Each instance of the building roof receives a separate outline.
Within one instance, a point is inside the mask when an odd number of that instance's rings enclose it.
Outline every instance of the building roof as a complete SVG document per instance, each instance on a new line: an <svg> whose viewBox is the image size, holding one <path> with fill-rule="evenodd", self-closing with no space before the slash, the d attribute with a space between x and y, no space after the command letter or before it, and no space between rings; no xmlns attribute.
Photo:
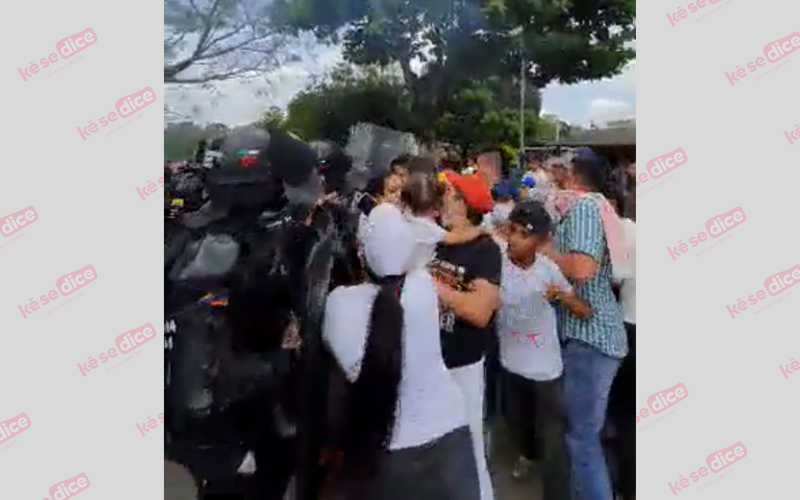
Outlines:
<svg viewBox="0 0 800 500"><path fill-rule="evenodd" d="M560 141L562 145L589 146L636 146L636 128L635 127L615 128L611 128L582 131L564 138Z"/></svg>

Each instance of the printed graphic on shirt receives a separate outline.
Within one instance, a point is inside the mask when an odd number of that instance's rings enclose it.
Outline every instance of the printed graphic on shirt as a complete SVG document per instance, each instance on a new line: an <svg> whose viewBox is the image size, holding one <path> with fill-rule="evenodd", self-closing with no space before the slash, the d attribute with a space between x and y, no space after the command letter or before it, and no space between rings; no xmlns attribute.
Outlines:
<svg viewBox="0 0 800 500"><path fill-rule="evenodd" d="M453 310L446 309L441 311L440 316L440 330L448 333L452 333L454 329L456 319Z"/></svg>
<svg viewBox="0 0 800 500"><path fill-rule="evenodd" d="M434 258L429 267L431 273L436 280L447 285L456 290L463 291L466 289L465 268L461 266L457 266L440 259ZM451 333L454 329L456 318L453 311L442 307L440 313L440 329L444 332Z"/></svg>
<svg viewBox="0 0 800 500"><path fill-rule="evenodd" d="M431 273L436 280L449 286L459 291L463 291L466 289L465 268L461 266L457 266L437 258L434 258L429 267Z"/></svg>
<svg viewBox="0 0 800 500"><path fill-rule="evenodd" d="M515 331L509 333L512 337L523 343L528 343L532 344L535 348L542 348L545 342L544 333L526 333Z"/></svg>

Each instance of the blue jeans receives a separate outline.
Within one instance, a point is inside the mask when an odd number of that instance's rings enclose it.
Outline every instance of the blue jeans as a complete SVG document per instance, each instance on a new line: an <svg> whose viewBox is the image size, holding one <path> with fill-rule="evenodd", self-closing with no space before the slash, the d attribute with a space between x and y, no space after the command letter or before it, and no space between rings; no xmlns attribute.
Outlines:
<svg viewBox="0 0 800 500"><path fill-rule="evenodd" d="M621 361L603 354L592 346L576 340L568 340L563 350L564 372L564 402L567 419L566 442L570 457L573 480L580 500L613 500L613 495L608 470L599 434L604 426L609 392Z"/></svg>

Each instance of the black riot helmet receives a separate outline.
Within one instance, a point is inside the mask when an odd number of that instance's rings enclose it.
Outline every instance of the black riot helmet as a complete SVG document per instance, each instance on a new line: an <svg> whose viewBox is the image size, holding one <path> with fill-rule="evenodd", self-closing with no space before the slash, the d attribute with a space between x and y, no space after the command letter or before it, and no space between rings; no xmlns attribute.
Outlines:
<svg viewBox="0 0 800 500"><path fill-rule="evenodd" d="M260 210L279 209L283 196L281 183L276 177L267 158L272 136L266 131L252 128L237 130L225 137L212 140L205 152L206 184L212 203L226 208L237 209L255 209Z"/></svg>
<svg viewBox="0 0 800 500"><path fill-rule="evenodd" d="M349 189L348 182L348 177L353 165L352 158L338 145L332 142L317 141L309 144L317 153L317 171L324 180L325 190L326 193L338 192L344 194L348 193Z"/></svg>
<svg viewBox="0 0 800 500"><path fill-rule="evenodd" d="M310 198L316 199L318 180L317 169L318 159L317 154L311 146L290 134L278 129L265 130L249 128L237 130L224 138L211 141L205 156L208 170L208 186L211 199L219 204L252 207L256 206L266 210L278 210L286 202L286 198L304 200Z"/></svg>

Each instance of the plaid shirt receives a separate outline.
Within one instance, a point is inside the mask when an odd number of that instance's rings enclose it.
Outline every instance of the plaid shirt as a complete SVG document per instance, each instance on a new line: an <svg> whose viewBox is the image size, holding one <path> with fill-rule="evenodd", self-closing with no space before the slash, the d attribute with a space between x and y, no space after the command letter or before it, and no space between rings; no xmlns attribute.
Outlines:
<svg viewBox="0 0 800 500"><path fill-rule="evenodd" d="M579 319L561 306L557 307L558 327L561 338L580 340L596 348L603 353L614 358L622 358L627 355L628 345L621 310L612 289L612 270L604 231L598 206L589 199L584 199L577 202L558 225L555 237L555 246L559 253L581 253L591 257L600 264L598 271L592 278L582 284L573 284L577 295L592 308L592 316L587 319Z"/></svg>

